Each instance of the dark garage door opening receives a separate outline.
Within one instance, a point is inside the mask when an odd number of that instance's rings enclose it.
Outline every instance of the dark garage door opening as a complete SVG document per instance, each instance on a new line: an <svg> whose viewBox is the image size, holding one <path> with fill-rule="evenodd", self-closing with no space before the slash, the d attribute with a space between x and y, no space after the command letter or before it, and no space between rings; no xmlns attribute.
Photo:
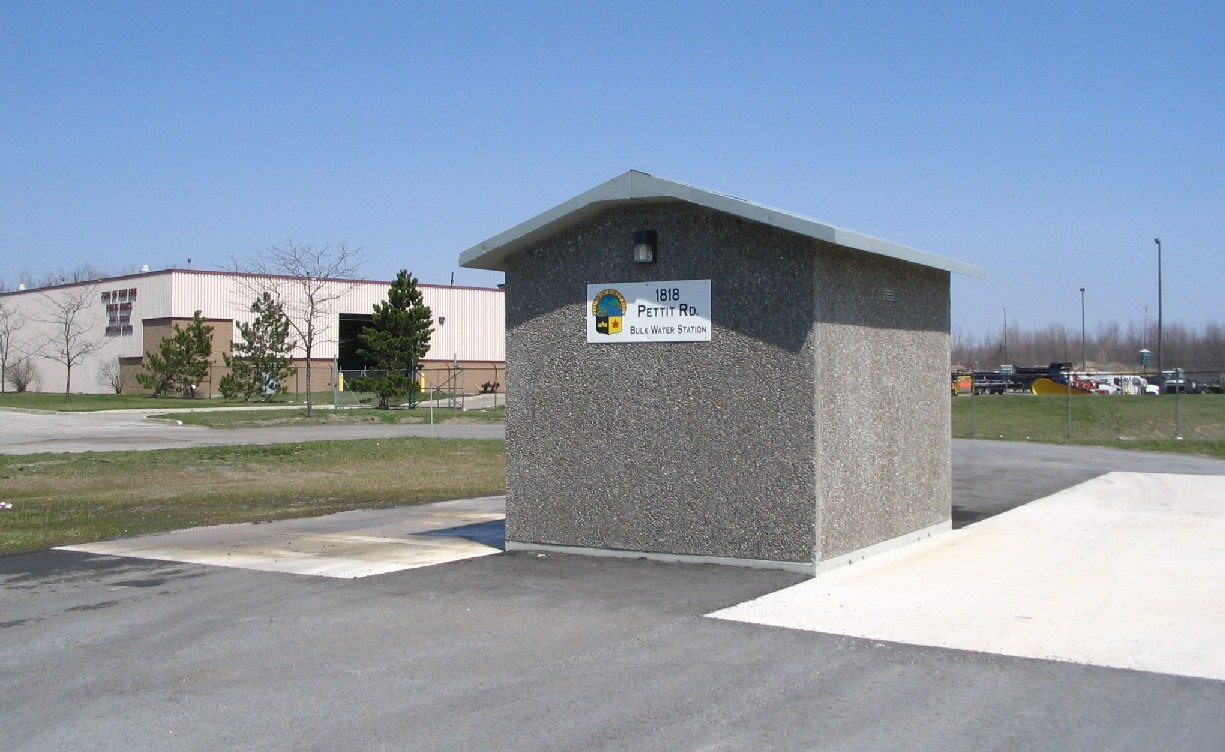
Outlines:
<svg viewBox="0 0 1225 752"><path fill-rule="evenodd" d="M371 325L373 320L372 314L342 314L338 318L338 348L337 352L338 368L342 371L362 370L368 365L357 353L360 344L359 335L363 327Z"/></svg>

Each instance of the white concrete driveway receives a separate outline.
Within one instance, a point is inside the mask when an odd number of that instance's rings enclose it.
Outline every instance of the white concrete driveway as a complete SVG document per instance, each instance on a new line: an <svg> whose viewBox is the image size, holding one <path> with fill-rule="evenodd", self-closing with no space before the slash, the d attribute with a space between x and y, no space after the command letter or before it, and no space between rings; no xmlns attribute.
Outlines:
<svg viewBox="0 0 1225 752"><path fill-rule="evenodd" d="M504 497L497 496L374 510L351 511L324 516L263 523L211 526L104 542L67 546L63 550L127 557L339 578L358 578L489 555L504 550Z"/></svg>
<svg viewBox="0 0 1225 752"><path fill-rule="evenodd" d="M812 580L714 614L718 618L894 642L1225 680L1225 476L1114 472L963 528L822 574Z"/></svg>

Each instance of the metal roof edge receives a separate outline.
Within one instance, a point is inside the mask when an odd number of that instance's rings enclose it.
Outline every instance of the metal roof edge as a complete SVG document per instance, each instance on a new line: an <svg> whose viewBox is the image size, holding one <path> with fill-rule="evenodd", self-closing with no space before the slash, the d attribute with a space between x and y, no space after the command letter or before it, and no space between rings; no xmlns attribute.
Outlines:
<svg viewBox="0 0 1225 752"><path fill-rule="evenodd" d="M700 206L837 245L981 279L987 278L983 268L848 230L799 215L728 195L657 177L641 171L630 170L618 176L464 251L459 258L459 266L504 271L504 261L509 255L561 229L598 214L607 204L639 200L676 200Z"/></svg>
<svg viewBox="0 0 1225 752"><path fill-rule="evenodd" d="M603 208L603 204L632 198L631 185L633 170L618 176L478 244L461 253L459 259L459 266L469 268L479 268L496 271L504 270L503 260L514 252L551 234L556 230L595 215Z"/></svg>
<svg viewBox="0 0 1225 752"><path fill-rule="evenodd" d="M987 273L984 268L964 262L841 228L835 227L835 244L947 271L976 279L987 279Z"/></svg>

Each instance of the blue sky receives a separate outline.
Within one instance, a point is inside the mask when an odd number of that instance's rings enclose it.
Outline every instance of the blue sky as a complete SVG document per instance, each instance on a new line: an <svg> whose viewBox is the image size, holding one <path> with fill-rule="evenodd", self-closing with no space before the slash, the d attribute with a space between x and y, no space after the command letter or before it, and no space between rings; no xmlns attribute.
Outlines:
<svg viewBox="0 0 1225 752"><path fill-rule="evenodd" d="M1225 3L638 2L591 3L239 2L0 2L0 276L12 286L20 275L88 263L108 269L177 265L210 268L285 240L360 245L368 258L363 275L386 280L405 267L426 282L494 285L501 275L457 268L459 252L630 168L756 201L987 268L988 281L954 278L953 331L998 337L1003 317L1023 329L1080 325L1080 287L1086 287L1086 325L1156 318L1156 236L1163 241L1165 318L1195 327L1225 320Z"/></svg>

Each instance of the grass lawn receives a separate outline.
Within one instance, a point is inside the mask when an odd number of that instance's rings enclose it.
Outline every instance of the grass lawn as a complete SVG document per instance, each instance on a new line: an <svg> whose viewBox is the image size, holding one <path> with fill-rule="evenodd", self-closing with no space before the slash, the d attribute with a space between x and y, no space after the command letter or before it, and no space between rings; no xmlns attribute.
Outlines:
<svg viewBox="0 0 1225 752"><path fill-rule="evenodd" d="M174 408L252 406L264 404L229 401L218 398L206 398L188 399L178 396L166 396L155 398L141 395L87 394L72 394L66 402L63 393L33 392L15 393L9 392L0 396L0 407L77 412L126 409L146 409L153 410ZM286 407L304 402L304 395L281 395L271 404ZM332 394L328 392L315 394L314 405L332 407Z"/></svg>
<svg viewBox="0 0 1225 752"><path fill-rule="evenodd" d="M320 410L308 419L303 408L289 408L280 410L267 409L255 410L208 411L188 413L172 413L150 416L178 420L186 424L205 426L215 428L236 428L340 424L344 425L363 424L418 424L431 422L431 411L427 408L384 410L364 409ZM465 411L450 409L434 409L432 419L435 423L476 422L501 422L505 420L505 407Z"/></svg>
<svg viewBox="0 0 1225 752"><path fill-rule="evenodd" d="M1089 444L1156 451L1169 451L1200 454L1225 458L1225 395L1131 396L1090 395L1073 397L1020 395L1004 395L954 398L952 408L952 433L955 438L978 438L1044 442ZM1175 412L1177 404L1178 433L1183 440L1175 440ZM1069 442L1069 411L1071 418L1071 438Z"/></svg>
<svg viewBox="0 0 1225 752"><path fill-rule="evenodd" d="M404 438L375 441L344 441L127 452L0 456L0 501L13 505L11 510L0 509L0 555L46 549L55 546L204 525L268 520L504 493L504 442ZM1004 395L952 399L953 437L1088 444L1135 449L1202 454L1225 459L1225 395L1195 395L1148 397L1084 396L1070 400L1072 436L1068 438L1069 401L1063 397ZM175 413L173 419L220 428L310 423L417 422L429 420L429 410L322 410L309 420L300 406L278 409ZM123 395L75 395L69 409L223 407L221 400L153 399ZM62 395L11 395L0 396L0 406L63 409ZM505 408L484 411L434 410L434 420L505 420ZM1181 441L1173 440L1176 403Z"/></svg>
<svg viewBox="0 0 1225 752"><path fill-rule="evenodd" d="M504 493L504 441L448 440L406 438L374 441L346 441L126 452L0 456L0 501L12 503L12 509L0 511L0 555L43 550L59 545L102 540L194 526L311 516L360 508L376 508Z"/></svg>
<svg viewBox="0 0 1225 752"><path fill-rule="evenodd" d="M317 409L312 419L305 416L304 395L282 395L269 403L229 401L217 398L188 399L176 396L151 397L139 395L73 394L66 403L63 394L26 392L0 394L0 407L75 412L128 409L167 410L197 409L202 412L166 415L184 423L220 428L310 424L413 423L429 423L431 416L429 408L382 410L363 408L349 408L332 411L332 393L315 393L314 405ZM503 405L485 410L434 409L433 416L435 422L453 422L458 420L499 422L505 419L505 409ZM250 408L210 413L211 408Z"/></svg>

